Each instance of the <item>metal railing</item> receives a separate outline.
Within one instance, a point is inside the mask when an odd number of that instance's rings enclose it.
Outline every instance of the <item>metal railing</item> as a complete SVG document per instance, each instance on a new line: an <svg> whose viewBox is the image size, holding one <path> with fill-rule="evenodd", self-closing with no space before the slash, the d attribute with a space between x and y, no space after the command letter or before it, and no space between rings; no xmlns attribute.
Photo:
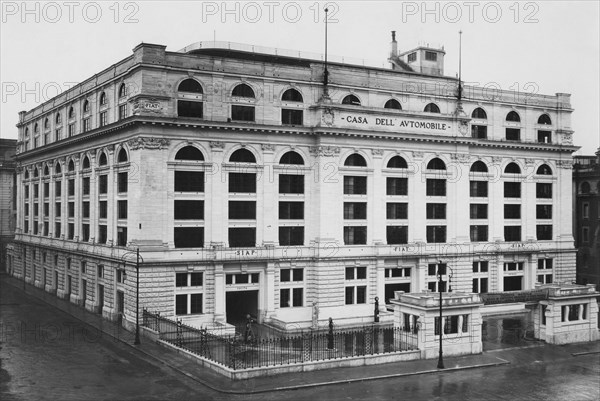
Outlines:
<svg viewBox="0 0 600 401"><path fill-rule="evenodd" d="M157 332L159 339L204 358L235 370L302 363L310 361L322 361L352 357L409 351L417 349L417 330L407 330L396 327L385 327L369 326L348 330L324 331L306 331L298 334L266 337L254 336L246 341L243 335L222 336L213 334L209 328L195 328L148 311L143 310L143 326Z"/></svg>
<svg viewBox="0 0 600 401"><path fill-rule="evenodd" d="M479 295L485 305L522 302L535 302L548 299L548 289L541 289L537 290L517 291L511 291L499 293L483 293Z"/></svg>

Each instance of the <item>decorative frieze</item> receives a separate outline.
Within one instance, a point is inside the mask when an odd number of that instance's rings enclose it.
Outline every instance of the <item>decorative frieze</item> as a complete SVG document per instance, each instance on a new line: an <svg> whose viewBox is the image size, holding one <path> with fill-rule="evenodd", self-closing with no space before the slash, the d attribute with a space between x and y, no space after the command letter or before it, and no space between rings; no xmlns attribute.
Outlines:
<svg viewBox="0 0 600 401"><path fill-rule="evenodd" d="M146 149L152 149L159 150L166 149L170 142L169 140L164 138L142 137L138 137L127 141L128 145L131 150Z"/></svg>
<svg viewBox="0 0 600 401"><path fill-rule="evenodd" d="M209 144L210 148L214 151L223 151L225 144L224 142L220 141L210 141Z"/></svg>
<svg viewBox="0 0 600 401"><path fill-rule="evenodd" d="M330 157L338 156L340 152L340 148L335 146L310 146L309 151L313 156Z"/></svg>

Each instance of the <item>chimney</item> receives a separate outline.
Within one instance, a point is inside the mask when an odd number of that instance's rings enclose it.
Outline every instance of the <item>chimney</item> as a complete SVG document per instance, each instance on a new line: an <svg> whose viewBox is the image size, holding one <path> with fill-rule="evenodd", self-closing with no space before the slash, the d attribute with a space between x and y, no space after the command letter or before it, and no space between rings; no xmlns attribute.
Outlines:
<svg viewBox="0 0 600 401"><path fill-rule="evenodd" d="M397 42L395 37L396 35L396 31L391 31L392 35L392 39L390 49L390 54L389 58L392 59L397 57L398 55L398 51Z"/></svg>

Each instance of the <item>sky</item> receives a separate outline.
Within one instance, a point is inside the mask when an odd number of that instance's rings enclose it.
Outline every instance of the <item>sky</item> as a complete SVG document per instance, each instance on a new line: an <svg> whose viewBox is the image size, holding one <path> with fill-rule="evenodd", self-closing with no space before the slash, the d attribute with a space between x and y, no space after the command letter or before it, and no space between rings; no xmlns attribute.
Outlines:
<svg viewBox="0 0 600 401"><path fill-rule="evenodd" d="M570 93L573 111L571 128L575 131L574 144L582 147L576 154L593 154L600 146L600 1L458 1L454 2L392 1L266 1L228 1L66 1L42 2L1 1L0 48L0 81L2 85L0 109L0 138L17 138L18 111L30 109L130 55L134 47L142 42L166 45L168 51L177 51L194 42L218 40L318 53L324 53L324 8L328 7L328 54L377 62L386 67L392 30L396 30L399 50L406 51L420 44L443 45L445 49L445 75L454 76L458 70L459 31L462 31L462 76L465 81L480 86L493 83L502 89L545 94Z"/></svg>

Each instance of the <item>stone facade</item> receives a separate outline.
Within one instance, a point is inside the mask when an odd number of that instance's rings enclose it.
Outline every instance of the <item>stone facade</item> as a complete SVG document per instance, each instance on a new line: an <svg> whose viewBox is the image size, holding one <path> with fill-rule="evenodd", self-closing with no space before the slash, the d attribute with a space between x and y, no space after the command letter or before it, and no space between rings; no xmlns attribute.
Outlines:
<svg viewBox="0 0 600 401"><path fill-rule="evenodd" d="M7 270L9 266L7 266L7 247L14 238L16 217L16 166L15 157L17 140L0 139L0 270Z"/></svg>
<svg viewBox="0 0 600 401"><path fill-rule="evenodd" d="M372 322L375 296L381 300L382 322L393 319L383 306L396 291L417 292L438 287L431 269L442 263L452 268L444 277L455 292L478 292L534 288L536 281L573 281L576 275L570 207L572 203L570 121L572 111L568 94L519 96L505 90L490 94L468 86L461 104L456 103L456 78L335 63L330 64L328 96L324 96L321 61L215 48L168 53L162 45L141 44L125 59L44 104L20 115L18 152L17 235L9 257L16 274L113 319L122 315L130 323L135 316L136 274L132 251L140 248L140 306L195 325L238 320L248 312L263 322L286 328L311 327L314 303L319 308L318 325L323 326L331 316L339 326ZM507 128L519 135L507 141Z"/></svg>

